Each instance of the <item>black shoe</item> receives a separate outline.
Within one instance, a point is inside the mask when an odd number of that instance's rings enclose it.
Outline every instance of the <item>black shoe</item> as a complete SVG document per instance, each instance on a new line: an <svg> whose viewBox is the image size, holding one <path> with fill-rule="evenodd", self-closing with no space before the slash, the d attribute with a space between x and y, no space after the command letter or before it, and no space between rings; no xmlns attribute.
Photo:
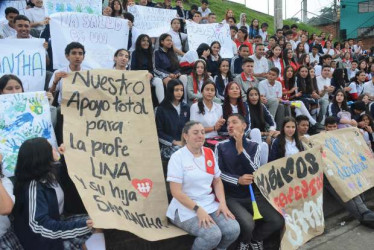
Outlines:
<svg viewBox="0 0 374 250"><path fill-rule="evenodd" d="M361 224L370 228L374 229L374 212L369 210L362 214L362 220L360 222Z"/></svg>
<svg viewBox="0 0 374 250"><path fill-rule="evenodd" d="M252 248L252 250L264 250L263 243L262 241L253 241L253 239L250 243L250 245Z"/></svg>

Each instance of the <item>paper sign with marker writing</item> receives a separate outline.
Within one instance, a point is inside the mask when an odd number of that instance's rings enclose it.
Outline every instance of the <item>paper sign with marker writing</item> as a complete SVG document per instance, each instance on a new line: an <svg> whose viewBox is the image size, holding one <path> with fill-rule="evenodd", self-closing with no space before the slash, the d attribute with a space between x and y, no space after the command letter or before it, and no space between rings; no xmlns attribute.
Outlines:
<svg viewBox="0 0 374 250"><path fill-rule="evenodd" d="M171 20L177 17L177 11L173 10L157 8L149 7L135 5L128 7L128 11L134 15L134 26L139 30L139 34L146 34L152 37L159 37L162 33L166 33L170 30Z"/></svg>
<svg viewBox="0 0 374 250"><path fill-rule="evenodd" d="M49 103L45 92L27 92L29 93L11 94L0 95L0 152L3 156L3 171L6 177L14 176L14 172L16 164L19 149L23 142L29 139L37 137L44 137L55 147L57 147L56 139L51 121L51 116Z"/></svg>
<svg viewBox="0 0 374 250"><path fill-rule="evenodd" d="M62 0L64 1L58 0L44 0L44 4L47 17L48 16L54 13L63 12L73 12L86 13L91 14L102 15L102 0Z"/></svg>
<svg viewBox="0 0 374 250"><path fill-rule="evenodd" d="M323 173L320 148L316 148L301 152L297 154L268 163L257 170L254 175L254 180L263 195L276 210L283 215L285 222L285 229L281 243L281 249L297 249L312 238L323 233L324 229L323 198ZM259 210L261 214L261 207L259 204Z"/></svg>
<svg viewBox="0 0 374 250"><path fill-rule="evenodd" d="M66 150L65 156L70 176L74 182L89 214L97 228L111 228L128 231L142 238L152 241L170 238L185 234L185 232L168 224L166 217L166 211L168 204L155 123L149 83L146 71L91 70L71 73L68 78L63 80L63 93L62 112L64 116L64 134Z"/></svg>
<svg viewBox="0 0 374 250"><path fill-rule="evenodd" d="M46 52L43 46L44 39L0 39L0 77L5 74L13 74L19 77L22 81L25 92L38 91L44 90L46 71Z"/></svg>
<svg viewBox="0 0 374 250"><path fill-rule="evenodd" d="M7 7L11 7L16 8L19 12L20 15L25 15L26 7L26 1L24 0L1 0L0 3L0 21L5 20L5 10Z"/></svg>
<svg viewBox="0 0 374 250"><path fill-rule="evenodd" d="M230 33L230 29L228 24L213 23L214 24L198 24L194 22L190 21L186 21L187 25L188 42L190 50L196 50L201 43L207 43L209 46L213 41L218 41L221 46L220 55L224 58L233 58L232 42Z"/></svg>
<svg viewBox="0 0 374 250"><path fill-rule="evenodd" d="M323 146L323 151L322 158L324 165L324 169L325 175L332 186L344 202L346 202L374 186L374 157L364 140L363 136L358 129L352 127L319 134L308 138L312 144L319 144Z"/></svg>
<svg viewBox="0 0 374 250"><path fill-rule="evenodd" d="M53 65L55 69L66 67L69 63L65 56L65 47L72 42L78 42L84 45L86 51L85 58L82 65L87 68L113 68L113 57L116 50L122 48L127 48L128 35L129 33L128 21L124 19L110 17L83 13L57 13L50 16L51 18L50 22L53 56Z"/></svg>

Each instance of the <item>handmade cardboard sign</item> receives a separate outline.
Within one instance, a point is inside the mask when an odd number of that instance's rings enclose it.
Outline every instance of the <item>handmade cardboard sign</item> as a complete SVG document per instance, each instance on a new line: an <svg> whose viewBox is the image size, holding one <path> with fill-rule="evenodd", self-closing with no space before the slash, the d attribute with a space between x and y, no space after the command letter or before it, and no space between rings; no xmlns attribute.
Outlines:
<svg viewBox="0 0 374 250"><path fill-rule="evenodd" d="M374 156L365 142L363 137L359 130L352 127L322 133L308 138L311 145L322 145L323 147L322 159L324 167L324 172L331 185L335 190L343 201L346 202L349 200L374 186Z"/></svg>
<svg viewBox="0 0 374 250"><path fill-rule="evenodd" d="M255 172L254 179L257 186L263 195L276 210L282 214L285 220L285 229L281 243L281 249L296 249L314 237L323 233L324 229L323 200L323 170L321 164L321 155L320 148L316 148L274 161L262 166ZM261 214L261 206L259 210Z"/></svg>
<svg viewBox="0 0 374 250"><path fill-rule="evenodd" d="M70 176L74 182L89 214L97 228L111 228L128 231L147 240L154 241L174 237L185 234L186 232L167 224L166 213L168 203L158 143L149 82L146 71L91 70L70 73L68 78L64 78L62 87L63 91L62 112L64 116L64 136L66 148L66 160Z"/></svg>

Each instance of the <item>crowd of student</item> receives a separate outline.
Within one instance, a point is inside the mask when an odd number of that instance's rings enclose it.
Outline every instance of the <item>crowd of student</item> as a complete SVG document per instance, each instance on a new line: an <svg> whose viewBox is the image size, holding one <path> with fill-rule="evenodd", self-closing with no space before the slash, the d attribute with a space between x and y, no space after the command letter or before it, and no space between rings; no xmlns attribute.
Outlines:
<svg viewBox="0 0 374 250"><path fill-rule="evenodd" d="M196 51L189 50L186 32L186 19L200 24L220 22L211 10L207 0L202 0L200 7L193 5L189 11L184 10L182 0L177 0L175 8L179 16L171 21L169 32L153 38L141 33L133 26L134 16L126 10L134 1L104 1L103 15L127 19L130 27L128 47L117 50L113 56L115 70L148 70L150 82L154 88L152 92L161 157L168 165L166 177L173 197L166 214L173 223L196 237L192 249L225 249L239 237L239 249L263 249L263 241L270 239L276 242L272 247L279 250L280 231L284 228L284 219L265 199L253 182L253 173L265 163L298 153L305 150L300 138L323 131L329 131L346 127L358 127L370 148L374 147L374 107L374 48L364 50L362 41L350 39L341 43L333 40L332 34L309 34L304 30L299 30L296 24L278 29L274 35L267 34L268 25L255 19L248 24L246 14L227 10L223 23L230 24L233 58L224 58L220 55L221 45L218 41L208 44L202 43ZM15 185L0 173L0 249L78 249L91 235L92 221L85 214L85 210L66 172L66 166L63 160L58 161L54 150L45 139L37 138L25 142L20 148L15 174ZM44 15L43 0L32 0L25 16L19 14L18 10L10 7L5 10L6 21L0 25L0 38L11 39L31 39L39 36L45 39L48 70L53 71L52 45L49 29L49 18ZM70 72L87 70L81 66L85 56L85 46L77 42L71 42L64 51L69 65L54 72L45 86L51 106L52 121L55 128L58 144L62 144L63 118L60 112L62 96L62 79ZM374 213L367 208L360 196L344 203L345 208L364 225L374 227ZM16 75L5 75L0 78L0 94L23 93L22 81ZM259 209L264 218L254 224L250 195L247 187L252 184ZM137 4L150 7L172 9L171 0L160 3L154 3L150 0L140 0ZM337 199L342 201L326 179L325 186ZM7 218L12 213L14 220ZM239 16L237 23L235 15Z"/></svg>

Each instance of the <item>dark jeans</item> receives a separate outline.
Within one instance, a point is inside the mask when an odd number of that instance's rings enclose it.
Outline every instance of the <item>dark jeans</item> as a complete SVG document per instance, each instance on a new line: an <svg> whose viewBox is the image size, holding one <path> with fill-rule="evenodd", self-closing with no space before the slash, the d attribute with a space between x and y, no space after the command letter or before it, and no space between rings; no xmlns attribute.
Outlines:
<svg viewBox="0 0 374 250"><path fill-rule="evenodd" d="M246 198L237 198L231 197L227 193L227 204L230 210L235 216L240 225L241 231L239 238L240 242L249 243L252 239L256 241L262 241L264 240L274 233L279 232L283 229L285 223L282 215L277 212L267 200L263 196L258 189L254 185L254 190L257 204L260 212L263 218L255 221L253 219L253 213L252 202L250 197Z"/></svg>

